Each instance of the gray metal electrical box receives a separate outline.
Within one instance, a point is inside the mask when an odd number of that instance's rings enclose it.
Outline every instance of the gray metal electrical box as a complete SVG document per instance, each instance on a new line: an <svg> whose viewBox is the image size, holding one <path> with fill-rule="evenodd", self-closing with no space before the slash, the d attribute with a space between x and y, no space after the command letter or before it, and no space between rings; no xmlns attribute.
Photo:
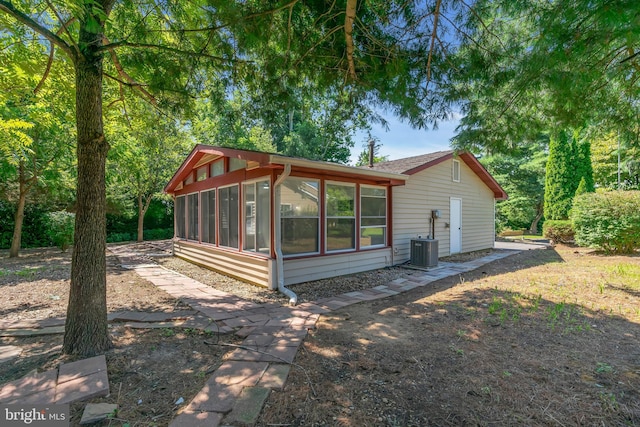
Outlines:
<svg viewBox="0 0 640 427"><path fill-rule="evenodd" d="M438 240L434 239L413 239L411 242L411 247L410 254L411 258L410 263L413 265L423 267L434 267L438 265Z"/></svg>

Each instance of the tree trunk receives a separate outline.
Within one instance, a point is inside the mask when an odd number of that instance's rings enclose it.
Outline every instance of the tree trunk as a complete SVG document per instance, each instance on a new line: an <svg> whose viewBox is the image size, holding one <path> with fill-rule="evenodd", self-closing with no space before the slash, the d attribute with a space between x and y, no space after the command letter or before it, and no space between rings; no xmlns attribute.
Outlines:
<svg viewBox="0 0 640 427"><path fill-rule="evenodd" d="M78 162L77 195L77 205L71 275L71 286L65 328L63 351L67 354L75 354L89 356L102 353L112 346L108 332L106 297L106 201L105 168L106 158L109 147L103 133L102 110L102 57L95 49L102 45L102 33L88 31L82 22L79 35L79 42L82 52L77 55L75 60L76 84L77 158Z"/></svg>
<svg viewBox="0 0 640 427"><path fill-rule="evenodd" d="M538 233L538 224L541 219L543 215L543 213L542 206L539 206L537 210L536 216L532 222L529 230L532 235L537 235Z"/></svg>
<svg viewBox="0 0 640 427"><path fill-rule="evenodd" d="M27 193L23 177L21 171L19 179L19 197L18 204L15 215L14 228L11 245L9 253L9 257L12 258L18 257L21 246L21 237L24 215L24 210L26 202L26 197ZM20 168L22 171L22 164Z"/></svg>
<svg viewBox="0 0 640 427"><path fill-rule="evenodd" d="M143 195L139 193L138 198L138 214L137 239L138 242L142 242L144 239L143 233L144 217L149 207L152 198L151 196L147 197L146 201L143 202Z"/></svg>

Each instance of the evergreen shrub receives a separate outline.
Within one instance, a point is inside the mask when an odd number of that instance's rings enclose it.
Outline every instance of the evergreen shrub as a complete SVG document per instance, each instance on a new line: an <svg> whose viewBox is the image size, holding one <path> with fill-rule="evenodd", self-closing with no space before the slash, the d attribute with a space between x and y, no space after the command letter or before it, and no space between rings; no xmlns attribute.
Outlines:
<svg viewBox="0 0 640 427"><path fill-rule="evenodd" d="M551 240L556 243L573 243L574 239L574 232L571 220L545 220L543 227L543 236Z"/></svg>
<svg viewBox="0 0 640 427"><path fill-rule="evenodd" d="M640 191L614 191L601 193L586 193L575 198L572 211L572 219L575 231L576 243L581 246L595 247L603 250L607 253L631 253L640 248Z"/></svg>

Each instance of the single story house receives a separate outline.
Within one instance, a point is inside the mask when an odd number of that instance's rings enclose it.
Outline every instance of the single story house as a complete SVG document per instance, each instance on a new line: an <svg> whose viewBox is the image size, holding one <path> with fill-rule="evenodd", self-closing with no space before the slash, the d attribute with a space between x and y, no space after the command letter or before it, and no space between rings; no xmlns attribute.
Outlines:
<svg viewBox="0 0 640 427"><path fill-rule="evenodd" d="M371 167L356 167L258 152L197 144L164 189L175 197L175 225L174 254L184 259L255 284L286 292L285 286L308 281L365 271L405 263L410 259L411 239L432 237L439 241L439 256L494 247L495 201L508 197L504 191L471 153L444 151L376 164Z"/></svg>

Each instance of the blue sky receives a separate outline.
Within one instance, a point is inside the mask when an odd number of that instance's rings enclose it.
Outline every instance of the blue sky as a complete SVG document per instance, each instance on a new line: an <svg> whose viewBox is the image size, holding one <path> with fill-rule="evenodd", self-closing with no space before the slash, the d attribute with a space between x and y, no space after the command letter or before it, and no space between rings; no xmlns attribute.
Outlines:
<svg viewBox="0 0 640 427"><path fill-rule="evenodd" d="M388 131L378 125L373 126L371 133L373 137L377 137L381 145L380 154L389 156L389 160L393 160L438 151L450 149L449 141L455 134L455 129L458 125L458 120L454 119L450 121L439 123L438 130L417 129L413 129L409 124L401 122L396 118L392 116L385 116L390 126ZM368 139L366 132L357 132L355 138L355 145L351 151L351 159L350 163L354 164Z"/></svg>

